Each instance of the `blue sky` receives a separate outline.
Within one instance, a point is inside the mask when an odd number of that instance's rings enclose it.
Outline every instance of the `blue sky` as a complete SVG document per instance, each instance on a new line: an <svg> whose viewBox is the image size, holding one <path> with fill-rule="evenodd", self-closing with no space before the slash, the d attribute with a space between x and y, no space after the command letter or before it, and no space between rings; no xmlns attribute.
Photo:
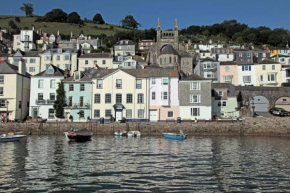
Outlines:
<svg viewBox="0 0 290 193"><path fill-rule="evenodd" d="M97 13L101 13L106 23L118 24L127 15L133 15L136 20L142 25L141 29L155 27L159 16L161 23L162 30L173 28L175 18L178 19L179 29L194 25L207 25L221 22L225 20L236 19L240 22L245 23L252 27L263 26L267 26L271 28L276 28L281 27L290 29L289 14L288 9L290 5L290 0L277 0L273 1L267 0L141 0L56 0L11 0L1 2L1 15L11 15L25 15L20 9L22 3L32 3L35 9L34 14L43 15L54 8L60 8L69 13L75 11L79 13L82 18L91 18Z"/></svg>

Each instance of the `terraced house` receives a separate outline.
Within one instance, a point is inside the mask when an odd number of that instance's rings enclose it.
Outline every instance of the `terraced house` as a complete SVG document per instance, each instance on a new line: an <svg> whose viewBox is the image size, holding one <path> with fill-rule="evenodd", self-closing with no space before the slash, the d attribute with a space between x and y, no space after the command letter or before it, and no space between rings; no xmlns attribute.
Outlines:
<svg viewBox="0 0 290 193"><path fill-rule="evenodd" d="M259 63L260 64L255 64L256 77L257 81L256 86L281 86L282 82L282 74L281 67L282 67L280 63L272 61L273 60L264 60Z"/></svg>
<svg viewBox="0 0 290 193"><path fill-rule="evenodd" d="M81 54L78 59L78 63L79 69L80 71L84 71L90 68L94 68L98 67L112 69L113 67L113 55L112 57L111 53L93 53L91 54Z"/></svg>

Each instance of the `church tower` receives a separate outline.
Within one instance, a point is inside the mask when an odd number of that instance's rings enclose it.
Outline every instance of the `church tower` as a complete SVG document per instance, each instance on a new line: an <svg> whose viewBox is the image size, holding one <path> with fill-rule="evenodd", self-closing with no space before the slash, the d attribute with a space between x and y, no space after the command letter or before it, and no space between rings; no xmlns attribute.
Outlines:
<svg viewBox="0 0 290 193"><path fill-rule="evenodd" d="M178 24L177 19L175 19L174 32L174 44L177 49L179 49L179 45L178 30Z"/></svg>
<svg viewBox="0 0 290 193"><path fill-rule="evenodd" d="M161 27L159 18L158 17L157 26L157 42L158 44L161 40Z"/></svg>

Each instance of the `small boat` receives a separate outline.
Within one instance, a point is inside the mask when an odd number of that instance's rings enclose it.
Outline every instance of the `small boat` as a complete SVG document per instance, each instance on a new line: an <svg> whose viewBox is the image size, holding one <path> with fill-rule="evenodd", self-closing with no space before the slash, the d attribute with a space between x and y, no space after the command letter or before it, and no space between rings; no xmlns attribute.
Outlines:
<svg viewBox="0 0 290 193"><path fill-rule="evenodd" d="M117 131L119 132L115 132L115 136L127 136L128 132L127 134L127 131L122 131L124 132Z"/></svg>
<svg viewBox="0 0 290 193"><path fill-rule="evenodd" d="M79 142L84 141L89 141L91 138L93 134L93 133L87 130L87 129L76 130L70 129L72 130L68 132L64 132L65 136L71 141L75 141Z"/></svg>
<svg viewBox="0 0 290 193"><path fill-rule="evenodd" d="M184 135L182 131L181 130L179 134L177 133L163 133L164 137L170 139L187 139L187 135Z"/></svg>
<svg viewBox="0 0 290 193"><path fill-rule="evenodd" d="M3 134L0 136L0 142L8 142L19 141L27 136L25 135L13 135L15 134L11 135Z"/></svg>
<svg viewBox="0 0 290 193"><path fill-rule="evenodd" d="M129 136L127 137L140 137L141 135L140 131L129 131L127 135Z"/></svg>

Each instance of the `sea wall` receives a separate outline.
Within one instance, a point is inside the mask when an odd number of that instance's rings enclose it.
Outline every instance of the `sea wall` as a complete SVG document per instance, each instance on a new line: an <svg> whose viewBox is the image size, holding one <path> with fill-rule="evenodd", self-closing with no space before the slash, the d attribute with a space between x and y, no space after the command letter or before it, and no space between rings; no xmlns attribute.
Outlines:
<svg viewBox="0 0 290 193"><path fill-rule="evenodd" d="M60 134L73 128L86 128L94 133L94 135L112 135L115 131L132 130L139 130L144 135L161 135L165 132L179 132L181 129L185 134L192 135L260 135L283 136L290 136L290 118L286 117L282 118L278 117L273 117L269 118L263 117L253 118L249 117L244 119L243 121L227 122L211 122L175 123L167 123L163 122L153 123L107 123L103 124L90 122L86 123L16 123L0 123L0 133L17 132L23 132L24 134L41 135L49 135Z"/></svg>

